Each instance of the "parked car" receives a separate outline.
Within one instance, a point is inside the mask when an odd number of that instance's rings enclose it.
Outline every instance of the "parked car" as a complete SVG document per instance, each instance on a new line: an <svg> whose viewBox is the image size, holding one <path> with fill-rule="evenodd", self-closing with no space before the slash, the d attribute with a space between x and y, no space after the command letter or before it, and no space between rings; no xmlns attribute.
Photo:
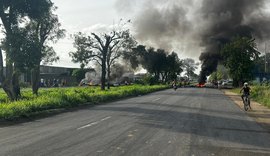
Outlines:
<svg viewBox="0 0 270 156"><path fill-rule="evenodd" d="M226 80L228 81L223 81L222 83L222 87L227 88L233 88L233 81L231 80Z"/></svg>

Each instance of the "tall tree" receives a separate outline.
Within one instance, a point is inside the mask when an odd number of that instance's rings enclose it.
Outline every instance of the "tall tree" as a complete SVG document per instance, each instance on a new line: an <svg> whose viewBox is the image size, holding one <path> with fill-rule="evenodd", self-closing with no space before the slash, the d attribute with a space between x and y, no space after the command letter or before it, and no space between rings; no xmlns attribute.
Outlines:
<svg viewBox="0 0 270 156"><path fill-rule="evenodd" d="M177 79L177 75L181 75L179 74L183 71L182 67L183 69L183 63L179 58L177 54L178 53L173 52L167 56L166 59L166 63L167 61L165 68L164 72L163 72L165 76L165 79L162 81L171 81Z"/></svg>
<svg viewBox="0 0 270 156"><path fill-rule="evenodd" d="M260 51L259 53L256 49L256 44L254 39L252 39L244 37L235 37L232 41L224 46L221 52L222 55L224 59L224 64L229 70L230 75L233 79L235 87L240 85L245 81L247 81L252 80L253 76L252 71L254 68L255 61L259 58Z"/></svg>
<svg viewBox="0 0 270 156"><path fill-rule="evenodd" d="M161 74L164 70L166 66L166 57L167 55L165 51L166 50L160 49L155 50L154 48L149 48L143 57L142 64L143 68L147 69L148 72L152 74L154 74L154 76L157 80L159 79Z"/></svg>
<svg viewBox="0 0 270 156"><path fill-rule="evenodd" d="M83 66L87 65L90 61L95 61L100 65L102 69L101 74L101 89L103 90L105 89L106 79L106 74L108 73L108 78L110 78L110 69L111 65L123 54L118 50L125 48L125 44L129 39L131 36L129 30L120 30L118 31L114 30L109 33L105 33L100 35L93 33L92 32L90 36L86 36L86 35L80 32L74 35L74 47L76 48L76 52L70 52L70 56L71 56L74 62L80 62L82 67Z"/></svg>
<svg viewBox="0 0 270 156"><path fill-rule="evenodd" d="M132 48L136 46L137 43L134 37L130 35L130 34L129 30L124 30L126 31L122 31L120 35L122 38L117 41L115 46L110 46L109 49L107 57L107 77L108 83L107 88L110 89L111 73L111 69L112 67L120 57L121 57L128 51L132 50Z"/></svg>
<svg viewBox="0 0 270 156"><path fill-rule="evenodd" d="M20 96L19 76L20 74L20 64L24 64L25 60L24 58L20 58L19 56L23 56L22 53L26 51L21 50L21 42L16 42L21 38L20 34L20 30L28 19L32 19L38 17L44 12L48 12L48 7L52 4L50 0L19 0L21 1L15 0L0 0L0 17L4 31L5 35L5 39L3 45L3 49L6 53L6 74L1 73L3 88L6 93L11 100L17 100Z"/></svg>
<svg viewBox="0 0 270 156"><path fill-rule="evenodd" d="M56 9L52 4L49 8L48 12L45 12L28 23L25 28L27 39L30 44L26 42L24 43L31 46L25 46L27 51L30 53L32 64L27 68L31 69L32 90L34 94L38 94L39 85L40 79L40 65L42 61L44 65L45 64L50 63L58 60L59 58L56 54L56 53L50 43L55 43L59 39L65 36L64 35L65 30L61 29L61 25L58 19L58 16L53 13Z"/></svg>

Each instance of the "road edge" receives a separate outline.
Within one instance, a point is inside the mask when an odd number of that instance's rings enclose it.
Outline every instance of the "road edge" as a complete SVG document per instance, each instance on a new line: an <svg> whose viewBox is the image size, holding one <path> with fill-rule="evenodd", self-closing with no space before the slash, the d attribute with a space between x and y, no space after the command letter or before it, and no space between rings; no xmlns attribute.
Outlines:
<svg viewBox="0 0 270 156"><path fill-rule="evenodd" d="M244 111L243 104L242 100L239 94L234 93L229 90L225 89L222 89L222 92L227 96L242 110L250 117L251 117L260 125L270 133L270 109L267 107L259 103L254 101L251 98L251 104L252 110Z"/></svg>

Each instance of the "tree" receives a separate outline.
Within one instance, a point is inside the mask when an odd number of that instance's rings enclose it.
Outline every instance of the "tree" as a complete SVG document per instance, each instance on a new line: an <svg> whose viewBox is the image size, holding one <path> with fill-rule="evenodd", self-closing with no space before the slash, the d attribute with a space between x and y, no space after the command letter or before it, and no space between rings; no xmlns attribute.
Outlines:
<svg viewBox="0 0 270 156"><path fill-rule="evenodd" d="M129 30L128 30L120 32L123 34L118 35L122 37L122 39L119 39L116 43L115 47L111 46L109 49L107 57L107 78L108 82L107 84L107 88L110 89L111 73L111 68L122 55L123 57L123 54L131 50L133 50L131 49L137 45L137 44L136 40L130 34Z"/></svg>
<svg viewBox="0 0 270 156"><path fill-rule="evenodd" d="M5 49L6 55L6 73L4 77L4 73L0 73L1 81L3 85L3 89L11 100L17 100L20 96L20 88L19 84L20 66L21 64L25 64L26 60L23 56L28 55L22 53L26 52L20 48L22 48L22 44L21 40L23 36L21 34L20 36L21 28L24 26L28 19L33 19L40 16L44 12L48 12L48 7L53 3L49 0L19 0L21 1L15 0L0 0L0 17L2 22L3 30L4 28L5 39L2 47L4 51ZM2 63L0 67L3 67ZM2 55L0 58L3 58Z"/></svg>
<svg viewBox="0 0 270 156"><path fill-rule="evenodd" d="M140 46L135 47L131 53L127 54L125 59L126 59L130 60L132 67L138 68L137 67L140 65L145 69L151 74L153 75L155 79L159 80L160 75L165 69L166 63L166 57L167 55L165 51L166 50L160 49L155 50L154 48L150 48L146 49L146 47L142 45L138 45Z"/></svg>
<svg viewBox="0 0 270 156"><path fill-rule="evenodd" d="M190 58L187 58L183 60L183 64L185 72L186 72L186 75L188 78L189 81L190 79L194 74L195 76L195 71L198 67L199 63L196 63L195 60L194 60Z"/></svg>
<svg viewBox="0 0 270 156"><path fill-rule="evenodd" d="M210 75L209 80L211 82L215 83L220 80L222 80L223 76L223 73L219 72L221 71L218 71L214 72Z"/></svg>
<svg viewBox="0 0 270 156"><path fill-rule="evenodd" d="M158 81L161 74L163 70L164 71L166 63L166 54L165 50L161 49L154 50L156 49L152 48L149 48L151 49L148 49L146 54L144 56L142 63L143 68L147 69L148 72L155 75L154 76Z"/></svg>
<svg viewBox="0 0 270 156"><path fill-rule="evenodd" d="M125 49L125 43L129 40L131 36L129 30L123 30L125 31L120 30L118 31L114 30L109 33L105 33L100 35L93 33L92 32L90 36L87 36L84 34L80 32L74 35L74 47L76 48L76 52L70 52L70 56L71 56L74 62L80 62L82 67L83 66L87 65L90 61L95 61L100 65L102 69L101 74L101 89L103 90L105 89L106 77L106 73L108 73L108 77L110 80L110 68L113 63L122 55L120 49Z"/></svg>
<svg viewBox="0 0 270 156"><path fill-rule="evenodd" d="M130 63L131 68L135 70L139 68L139 67L142 63L144 59L144 57L147 53L146 48L147 47L143 45L139 45L135 47L130 51L128 51L123 54L123 59L129 63Z"/></svg>
<svg viewBox="0 0 270 156"><path fill-rule="evenodd" d="M163 82L171 81L177 79L177 75L181 75L179 74L183 71L182 66L183 65L178 56L177 53L173 52L172 53L166 56L166 64L164 68L164 72L163 70L162 75L163 79L162 77Z"/></svg>
<svg viewBox="0 0 270 156"><path fill-rule="evenodd" d="M247 81L252 80L253 76L252 71L254 69L255 61L259 58L259 54L260 54L256 49L256 44L254 39L252 39L244 37L236 37L229 43L225 45L222 49L221 53L223 57L224 61L224 64L229 70L230 75L233 79L235 87L240 85L245 81Z"/></svg>
<svg viewBox="0 0 270 156"><path fill-rule="evenodd" d="M153 75L156 80L159 80L161 75L161 77L163 82L165 82L169 80L176 79L177 75L181 73L182 71L182 67L181 69L182 63L178 56L174 51L170 54L163 49L159 49L155 50L154 48L148 48L148 50L145 46L141 45L136 46L131 52L127 53L125 53L124 59L130 61L132 68L136 68L140 65L145 69L152 75Z"/></svg>
<svg viewBox="0 0 270 156"><path fill-rule="evenodd" d="M61 24L59 23L58 16L53 13L56 9L57 8L50 4L48 12L44 12L42 15L31 20L27 26L26 24L25 30L27 38L25 43L27 45L32 45L30 46L26 46L26 51L30 52L31 54L31 58L32 64L27 67L32 70L31 71L32 87L33 94L38 94L39 85L40 79L40 65L42 61L44 65L58 60L59 58L53 48L50 44L51 42L53 43L57 42L57 40L65 36L64 35L65 30L60 28ZM27 39L28 41L30 43L27 43Z"/></svg>

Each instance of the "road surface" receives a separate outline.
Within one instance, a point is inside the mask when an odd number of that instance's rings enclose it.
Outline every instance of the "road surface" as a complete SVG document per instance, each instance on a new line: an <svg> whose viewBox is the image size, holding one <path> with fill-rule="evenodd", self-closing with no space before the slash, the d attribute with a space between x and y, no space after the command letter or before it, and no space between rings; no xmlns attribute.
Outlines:
<svg viewBox="0 0 270 156"><path fill-rule="evenodd" d="M260 126L242 110L220 91L215 89L197 88L182 88L175 91L172 89L158 92L144 96L131 98L71 112L64 113L30 122L23 123L11 126L4 126L0 127L0 156L36 156L40 155L49 156L134 156L195 156L234 155L238 156L259 155L270 155L270 134Z"/></svg>

